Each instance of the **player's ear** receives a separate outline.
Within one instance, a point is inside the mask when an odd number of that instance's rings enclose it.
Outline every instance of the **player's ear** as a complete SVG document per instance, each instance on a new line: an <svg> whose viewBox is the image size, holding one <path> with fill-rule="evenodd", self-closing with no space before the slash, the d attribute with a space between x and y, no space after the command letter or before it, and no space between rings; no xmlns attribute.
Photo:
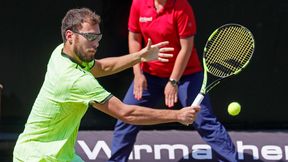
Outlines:
<svg viewBox="0 0 288 162"><path fill-rule="evenodd" d="M66 30L65 35L66 40L70 43L68 44L72 44L72 42L73 32L70 30Z"/></svg>

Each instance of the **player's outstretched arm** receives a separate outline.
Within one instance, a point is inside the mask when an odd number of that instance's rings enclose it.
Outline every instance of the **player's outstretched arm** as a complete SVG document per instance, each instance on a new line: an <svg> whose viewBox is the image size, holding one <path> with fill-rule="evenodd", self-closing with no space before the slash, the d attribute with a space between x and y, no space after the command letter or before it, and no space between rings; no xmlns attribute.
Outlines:
<svg viewBox="0 0 288 162"><path fill-rule="evenodd" d="M155 109L144 107L133 105L128 105L121 102L118 98L114 97L113 97L103 104L101 104L94 102L91 103L93 107L101 111L125 122L130 124L139 125L149 125L165 123L176 122L186 125L192 124L196 117L196 113L199 111L200 107L198 106L190 107L186 107L179 110L171 110Z"/></svg>
<svg viewBox="0 0 288 162"><path fill-rule="evenodd" d="M156 60L158 60L162 62L168 62L169 58L173 57L173 55L168 53L174 50L175 49L170 47L166 47L169 43L167 41L152 45L152 43L150 39L149 40L146 47L137 52L130 54L125 55L118 57L110 57L98 60L96 60L95 65L92 69L91 71L94 76L97 77L105 76L113 74L124 70L138 63L142 62L146 62Z"/></svg>

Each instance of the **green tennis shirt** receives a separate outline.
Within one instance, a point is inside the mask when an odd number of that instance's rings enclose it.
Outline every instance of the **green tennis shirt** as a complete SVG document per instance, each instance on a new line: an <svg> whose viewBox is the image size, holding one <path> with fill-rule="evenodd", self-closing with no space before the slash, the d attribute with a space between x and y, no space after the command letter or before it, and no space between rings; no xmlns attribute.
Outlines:
<svg viewBox="0 0 288 162"><path fill-rule="evenodd" d="M81 158L76 155L74 147L77 137L80 122L86 111L89 106L89 102L94 101L99 103L103 103L113 96L103 88L89 71L94 65L94 61L81 65L75 63L62 53L63 45L61 43L53 52L48 64L44 82L33 106L23 132L19 136L14 149L14 161L40 162L45 161L53 162L55 161L59 162L82 161Z"/></svg>

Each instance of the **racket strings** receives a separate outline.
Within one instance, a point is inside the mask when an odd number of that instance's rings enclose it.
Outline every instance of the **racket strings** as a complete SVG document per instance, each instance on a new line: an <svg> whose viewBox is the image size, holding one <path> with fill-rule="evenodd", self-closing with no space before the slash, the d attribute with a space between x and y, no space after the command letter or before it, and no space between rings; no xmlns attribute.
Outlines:
<svg viewBox="0 0 288 162"><path fill-rule="evenodd" d="M218 29L209 40L206 47L205 52L204 50L206 64L209 72L216 76L223 77L231 75L236 72L240 70L247 64L251 57L253 53L254 49L254 41L253 37L249 31L244 28L237 26L229 26L229 27Z"/></svg>
<svg viewBox="0 0 288 162"><path fill-rule="evenodd" d="M217 49L216 53L221 53L223 54L219 56L221 57L217 57L217 55L214 55L214 57L215 58L211 59L218 63L215 70L218 70L218 73L221 72L231 73L231 72L235 71L235 69L237 66L238 68L240 63L236 61L236 56L240 53L239 49L237 49L235 42L236 38L240 38L239 40L241 39L238 35L237 31L236 31L231 28L227 29L229 30L225 30L219 33L220 38L222 39L217 42L221 42L221 48L215 48ZM231 54L230 58L228 57L227 59L227 54ZM231 39L227 39L225 36L229 36L230 38ZM226 66L222 66L225 64L223 63L227 63ZM224 59L225 62L223 62ZM216 73L216 72L217 71L213 72ZM216 74L219 75L221 75L220 74ZM216 43L215 46L217 45ZM215 68L215 63L214 66Z"/></svg>

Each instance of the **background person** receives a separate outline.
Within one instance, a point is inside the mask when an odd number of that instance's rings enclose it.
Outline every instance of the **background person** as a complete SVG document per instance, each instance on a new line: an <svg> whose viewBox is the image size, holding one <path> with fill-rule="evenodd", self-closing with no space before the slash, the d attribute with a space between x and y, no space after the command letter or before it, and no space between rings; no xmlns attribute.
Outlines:
<svg viewBox="0 0 288 162"><path fill-rule="evenodd" d="M173 107L179 99L182 106L189 106L193 101L200 90L202 83L203 76L201 64L194 46L194 37L196 33L196 24L192 7L186 0L133 0L130 12L128 25L129 33L129 53L138 52L142 47L142 42L147 43L149 37L153 43L161 42L167 40L171 43L168 45L174 47L173 56L169 62L165 63L157 61L149 62L144 62L133 67L134 79L129 88L124 98L123 102L130 105L138 105L150 107L155 107L159 100L163 100L168 107ZM200 112L197 114L197 118L193 125L204 141L208 143L212 148L219 161L223 161L236 162L236 151L230 137L222 124L217 120L212 111L208 96L206 96L202 103ZM132 125L128 124L124 121L118 120L115 126L114 135L112 142L112 155L109 162L126 162L133 148L138 133L142 127L138 125Z"/></svg>

